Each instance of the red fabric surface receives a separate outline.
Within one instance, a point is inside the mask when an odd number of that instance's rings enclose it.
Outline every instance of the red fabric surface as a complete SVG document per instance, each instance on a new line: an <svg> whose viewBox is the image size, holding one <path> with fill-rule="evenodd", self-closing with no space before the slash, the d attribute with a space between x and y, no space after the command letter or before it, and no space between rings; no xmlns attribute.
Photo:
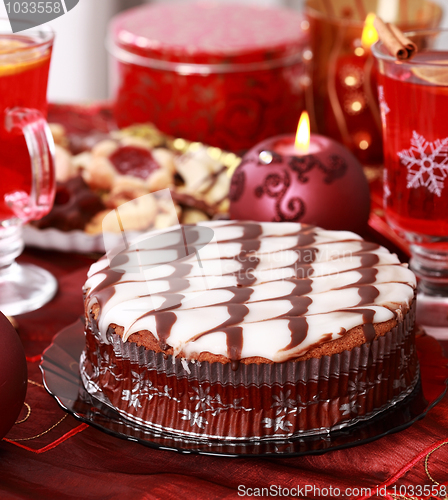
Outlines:
<svg viewBox="0 0 448 500"><path fill-rule="evenodd" d="M389 499L394 492L411 493L411 487L434 485L425 470L425 459L432 450L443 444L428 457L428 471L435 481L442 483L448 481L448 395L432 409L426 417L405 430L365 445L315 456L288 458L261 458L241 459L194 455L183 455L172 452L152 449L113 437L82 423L65 414L42 386L42 378L38 367L40 354L59 330L77 319L82 313L81 287L92 259L82 256L28 250L21 260L39 264L53 272L59 279L59 291L54 300L38 311L17 317L19 330L29 362L29 382L26 400L32 411L23 423L15 425L0 445L0 498L117 499L239 498L238 489L273 487L279 497L279 488L315 487L325 494L308 490L306 498L381 498L376 493L376 485L387 486ZM448 372L440 343L427 335L418 339L418 348L422 365L424 389L439 393ZM371 488L370 492L360 491L345 495L345 488ZM331 487L340 489L341 495L331 495L322 489ZM25 418L27 411L25 407L20 418Z"/></svg>

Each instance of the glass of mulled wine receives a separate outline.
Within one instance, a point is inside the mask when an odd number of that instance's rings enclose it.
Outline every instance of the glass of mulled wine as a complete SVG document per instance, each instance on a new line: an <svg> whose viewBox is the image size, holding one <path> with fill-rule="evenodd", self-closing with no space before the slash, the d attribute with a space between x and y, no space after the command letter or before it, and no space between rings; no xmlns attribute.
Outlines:
<svg viewBox="0 0 448 500"><path fill-rule="evenodd" d="M417 320L433 333L444 332L448 335L448 254L448 30L425 30L405 33L418 47L418 51L412 59L400 62L390 55L382 42L378 42L372 49L378 63L378 90L383 127L384 171L384 205L387 222L410 242L411 256L410 264L419 279L419 302Z"/></svg>
<svg viewBox="0 0 448 500"><path fill-rule="evenodd" d="M53 203L55 189L54 166L54 143L45 118L47 109L47 83L54 36L51 29L44 27L13 34L8 20L0 18L0 310L7 315L14 315L37 309L52 298L57 288L57 281L50 273L36 266L16 264L15 259L23 251L22 225L31 220L39 219L49 211Z"/></svg>

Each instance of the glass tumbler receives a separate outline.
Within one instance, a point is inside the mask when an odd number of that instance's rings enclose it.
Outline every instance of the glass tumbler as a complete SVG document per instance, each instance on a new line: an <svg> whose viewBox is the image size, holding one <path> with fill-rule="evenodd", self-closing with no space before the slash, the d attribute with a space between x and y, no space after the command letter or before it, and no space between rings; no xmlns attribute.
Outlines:
<svg viewBox="0 0 448 500"><path fill-rule="evenodd" d="M41 27L13 34L8 20L0 18L0 310L6 315L14 315L37 309L53 297L57 288L57 282L50 273L34 265L16 263L15 258L23 251L22 225L31 220L39 219L49 211L53 203L55 190L54 165L54 143L45 118L47 107L46 97L48 76L54 36L51 28Z"/></svg>
<svg viewBox="0 0 448 500"><path fill-rule="evenodd" d="M409 61L398 61L390 55L381 41L372 48L378 63L378 89L383 126L383 143L385 167L384 174L384 207L388 223L410 243L411 255L410 265L419 280L417 320L434 334L444 332L448 336L448 251L448 30L426 30L405 33L419 48L416 55Z"/></svg>

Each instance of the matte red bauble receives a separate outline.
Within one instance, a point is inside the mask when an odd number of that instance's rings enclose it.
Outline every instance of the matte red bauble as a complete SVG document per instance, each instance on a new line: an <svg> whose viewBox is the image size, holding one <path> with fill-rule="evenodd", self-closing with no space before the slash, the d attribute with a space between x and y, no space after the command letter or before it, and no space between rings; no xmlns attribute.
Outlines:
<svg viewBox="0 0 448 500"><path fill-rule="evenodd" d="M0 439L4 437L14 424L22 408L25 399L27 384L27 367L25 354L22 343L16 331L6 317L0 311L0 421Z"/></svg>
<svg viewBox="0 0 448 500"><path fill-rule="evenodd" d="M294 137L290 135L273 137L258 144L244 156L240 165L233 174L230 195L230 218L235 219L263 221L283 221L307 223L333 230L349 230L362 233L368 221L370 207L369 186L360 163L344 146L328 138L313 134L307 155L294 148Z"/></svg>

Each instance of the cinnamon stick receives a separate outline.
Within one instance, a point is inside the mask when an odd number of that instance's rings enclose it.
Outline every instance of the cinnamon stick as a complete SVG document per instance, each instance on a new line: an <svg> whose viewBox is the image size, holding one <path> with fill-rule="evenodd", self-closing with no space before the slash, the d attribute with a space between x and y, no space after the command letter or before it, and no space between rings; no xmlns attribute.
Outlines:
<svg viewBox="0 0 448 500"><path fill-rule="evenodd" d="M413 42L403 35L403 34L394 24L386 24L380 17L375 17L374 26L377 31L379 38L383 43L391 54L399 60L407 60L417 51L417 47Z"/></svg>
<svg viewBox="0 0 448 500"><path fill-rule="evenodd" d="M408 58L412 57L413 54L417 52L417 45L403 34L399 28L396 25L392 24L388 24L388 26L393 33L403 46L405 47L409 54Z"/></svg>

